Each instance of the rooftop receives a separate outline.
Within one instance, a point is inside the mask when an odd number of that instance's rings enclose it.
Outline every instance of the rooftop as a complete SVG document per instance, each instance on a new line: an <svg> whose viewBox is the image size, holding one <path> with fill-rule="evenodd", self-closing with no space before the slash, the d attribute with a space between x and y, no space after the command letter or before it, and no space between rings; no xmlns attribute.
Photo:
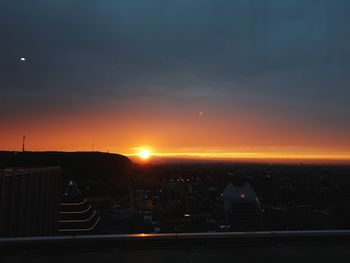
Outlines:
<svg viewBox="0 0 350 263"><path fill-rule="evenodd" d="M33 173L46 172L56 170L60 170L61 168L57 166L51 166L49 167L29 167L31 168L26 167L2 168L0 170L0 176L13 176L29 174Z"/></svg>

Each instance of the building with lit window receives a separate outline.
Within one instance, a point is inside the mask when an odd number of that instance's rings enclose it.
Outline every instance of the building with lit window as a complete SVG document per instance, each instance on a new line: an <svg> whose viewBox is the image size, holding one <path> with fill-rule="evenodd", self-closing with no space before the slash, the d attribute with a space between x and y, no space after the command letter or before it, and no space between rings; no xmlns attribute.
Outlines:
<svg viewBox="0 0 350 263"><path fill-rule="evenodd" d="M225 224L229 230L234 231L256 231L261 230L262 224L262 210L260 202L254 190L249 183L245 183L240 185L236 185L229 183L225 188L222 194L223 202L224 200L225 216Z"/></svg>

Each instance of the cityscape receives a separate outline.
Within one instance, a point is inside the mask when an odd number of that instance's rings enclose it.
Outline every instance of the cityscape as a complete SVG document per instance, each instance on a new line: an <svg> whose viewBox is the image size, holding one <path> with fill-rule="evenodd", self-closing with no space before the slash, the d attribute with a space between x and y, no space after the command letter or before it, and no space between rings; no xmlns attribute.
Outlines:
<svg viewBox="0 0 350 263"><path fill-rule="evenodd" d="M260 0L62 0L58 1L36 0L24 1L0 0L0 263L149 262L153 263L256 262L278 263L313 262L322 263L349 262L350 256L350 18L350 1Z"/></svg>
<svg viewBox="0 0 350 263"><path fill-rule="evenodd" d="M154 163L144 161L145 154L141 155L141 162L135 163L125 156L96 152L66 153L60 152L1 152L1 179L2 191L1 236L89 234L185 233L202 232L324 230L350 229L349 195L347 189L350 183L349 175L350 165L321 165L244 163L221 161L198 161ZM28 216L37 217L25 229L22 220ZM37 227L50 226L45 230ZM15 164L19 167L8 166Z"/></svg>

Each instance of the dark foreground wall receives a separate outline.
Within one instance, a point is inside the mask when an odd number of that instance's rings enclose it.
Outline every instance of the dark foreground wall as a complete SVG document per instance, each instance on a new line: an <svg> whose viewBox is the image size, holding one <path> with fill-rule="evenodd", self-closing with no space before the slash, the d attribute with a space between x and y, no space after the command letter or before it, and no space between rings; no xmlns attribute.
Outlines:
<svg viewBox="0 0 350 263"><path fill-rule="evenodd" d="M56 235L58 230L59 206L61 195L61 169L57 167L49 167L45 168L39 168L27 169L21 168L0 170L0 237L12 237L37 236Z"/></svg>

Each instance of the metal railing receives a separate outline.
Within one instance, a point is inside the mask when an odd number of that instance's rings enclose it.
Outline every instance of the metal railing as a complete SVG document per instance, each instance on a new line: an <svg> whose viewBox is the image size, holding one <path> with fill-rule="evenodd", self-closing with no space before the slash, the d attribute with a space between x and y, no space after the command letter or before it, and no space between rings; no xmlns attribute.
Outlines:
<svg viewBox="0 0 350 263"><path fill-rule="evenodd" d="M302 245L313 244L331 244L335 245L342 244L350 244L350 230L324 230L320 231L283 231L261 232L228 232L222 233L218 232L212 233L176 233L154 234L135 234L101 235L63 236L33 237L0 238L0 251L22 250L26 251L30 250L43 250L47 251L54 250L60 250L109 249L132 250L136 249L157 248L167 248L216 247L241 246L257 246L297 244Z"/></svg>

